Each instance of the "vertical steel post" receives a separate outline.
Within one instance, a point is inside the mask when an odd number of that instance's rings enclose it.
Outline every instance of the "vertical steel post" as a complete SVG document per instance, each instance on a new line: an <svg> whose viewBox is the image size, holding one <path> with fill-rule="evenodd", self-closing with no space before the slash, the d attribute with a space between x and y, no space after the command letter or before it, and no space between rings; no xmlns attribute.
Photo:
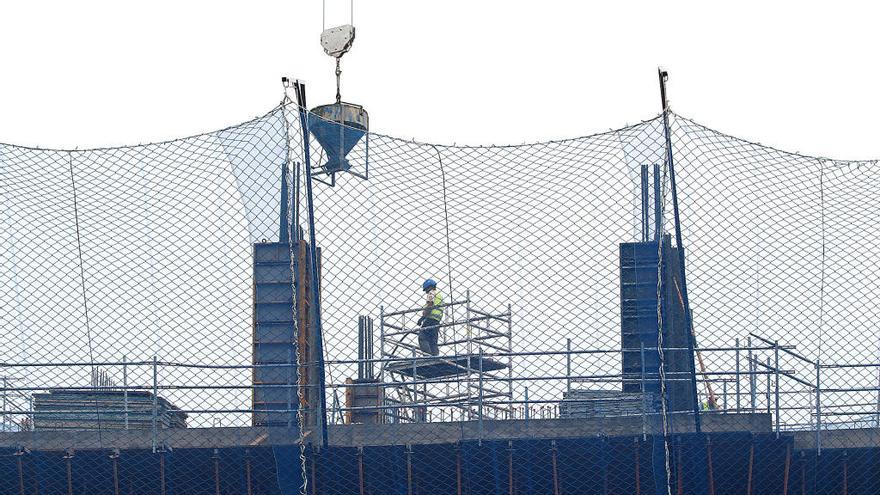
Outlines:
<svg viewBox="0 0 880 495"><path fill-rule="evenodd" d="M420 409L418 396L417 371L417 352L414 347L412 350L412 373L413 381L412 385L413 409L413 422L418 422L420 414Z"/></svg>
<svg viewBox="0 0 880 495"><path fill-rule="evenodd" d="M67 449L63 457L65 461L66 466L66 470L67 490L68 495L73 495L72 470L72 459L74 455L73 449Z"/></svg>
<svg viewBox="0 0 880 495"><path fill-rule="evenodd" d="M738 414L740 412L741 404L740 400L741 398L741 386L740 382L741 378L740 363L740 341L738 337L735 340L736 351L735 349L735 373L736 377L735 394L736 397L735 410Z"/></svg>
<svg viewBox="0 0 880 495"><path fill-rule="evenodd" d="M711 436L707 434L706 439L707 465L708 491L708 495L715 495L715 486L713 465L712 452Z"/></svg>
<svg viewBox="0 0 880 495"><path fill-rule="evenodd" d="M385 361L386 357L385 344L384 319L384 303L380 307L380 357L381 361L378 379L381 384L384 378L384 371L386 363ZM389 411L391 411L391 418L392 422L396 422L396 410L383 409L381 413L382 415L381 419L382 424L386 421ZM383 397L385 396L386 389L382 389ZM385 404L384 398L381 405Z"/></svg>
<svg viewBox="0 0 880 495"><path fill-rule="evenodd" d="M472 375L471 356L473 355L472 344L470 305L469 288L466 292L465 309L466 313L465 324L465 342L467 359L468 361L466 377L467 408L466 412L468 421L472 419L472 406L473 402L472 391ZM454 348L455 353L457 356L457 343ZM454 335L454 326L453 333Z"/></svg>
<svg viewBox="0 0 880 495"><path fill-rule="evenodd" d="M654 240L659 242L662 218L661 201L661 179L660 164L654 164L653 169L654 179L653 177L654 200Z"/></svg>
<svg viewBox="0 0 880 495"><path fill-rule="evenodd" d="M315 359L317 363L318 399L316 406L316 424L320 429L322 446L326 447L328 443L327 429L325 384L320 292L320 278L318 274L317 249L316 242L313 189L310 152L310 134L308 122L305 86L302 82L297 80L295 86L303 137L303 145L307 210L309 228L309 246L308 253L310 269L312 304L312 312L315 335Z"/></svg>
<svg viewBox="0 0 880 495"><path fill-rule="evenodd" d="M293 210L293 226L292 230L294 243L298 244L301 239L300 218L300 197L301 175L301 165L299 161L295 161L295 188L293 196L294 201Z"/></svg>
<svg viewBox="0 0 880 495"><path fill-rule="evenodd" d="M358 316L358 352L357 356L358 361L357 365L358 371L358 379L363 380L365 377L365 350L364 346L365 336L365 316Z"/></svg>
<svg viewBox="0 0 880 495"><path fill-rule="evenodd" d="M640 469L640 445L639 441L637 437L633 438L634 454L635 488L635 495L641 495Z"/></svg>
<svg viewBox="0 0 880 495"><path fill-rule="evenodd" d="M723 379L722 384L723 406L723 413L726 414L728 413L728 379Z"/></svg>
<svg viewBox="0 0 880 495"><path fill-rule="evenodd" d="M647 242L649 234L649 213L648 178L648 165L644 164L640 166L641 178L641 188L640 192L641 202L640 209L641 219L641 238L642 242Z"/></svg>
<svg viewBox="0 0 880 495"><path fill-rule="evenodd" d="M412 460L412 446L408 443L406 446L406 455L407 477L407 495L412 495L413 491Z"/></svg>
<svg viewBox="0 0 880 495"><path fill-rule="evenodd" d="M478 410L478 442L481 446L483 435L483 420L484 416L483 403L484 397L483 364L483 349L481 345L479 348L479 369Z"/></svg>
<svg viewBox="0 0 880 495"><path fill-rule="evenodd" d="M245 449L245 471L246 491L246 495L253 495L252 483L251 460L250 453L249 449ZM314 474L312 478L314 486Z"/></svg>
<svg viewBox="0 0 880 495"><path fill-rule="evenodd" d="M127 430L129 429L129 414L128 391L128 382L127 357L125 354L123 357L123 394L124 416L124 429Z"/></svg>
<svg viewBox="0 0 880 495"><path fill-rule="evenodd" d="M5 374L2 378L3 382L2 408L2 424L4 432L8 431L7 422L7 394L8 380Z"/></svg>
<svg viewBox="0 0 880 495"><path fill-rule="evenodd" d="M668 167L672 197L676 242L678 252L679 274L681 286L681 293L688 344L688 358L690 369L695 431L701 433L700 407L697 392L696 367L694 362L695 352L695 346L692 320L687 287L684 248L682 238L681 225L671 138L669 123L669 108L666 96L666 81L669 74L665 71L658 69L658 74L660 82L664 130L666 146L666 159Z"/></svg>
<svg viewBox="0 0 880 495"><path fill-rule="evenodd" d="M158 411L158 369L157 356L154 354L152 364L152 373L153 377L152 384L152 390L153 394L152 401L152 448L154 453L156 452L158 441L158 417L157 419Z"/></svg>
<svg viewBox="0 0 880 495"><path fill-rule="evenodd" d="M817 358L815 365L816 377L815 404L816 426L816 445L817 455L821 455L821 436L822 422L821 399L821 368L820 359Z"/></svg>
<svg viewBox="0 0 880 495"><path fill-rule="evenodd" d="M509 302L508 307L508 347L507 345L508 353L508 395L510 403L510 419L514 419L513 392L513 374L512 335L512 306Z"/></svg>
<svg viewBox="0 0 880 495"><path fill-rule="evenodd" d="M165 452L164 445L160 452L160 495L167 495L166 481L165 458Z"/></svg>
<svg viewBox="0 0 880 495"><path fill-rule="evenodd" d="M459 442L455 444L456 458L456 495L462 495L462 472L461 465L462 465L461 458L461 443Z"/></svg>
<svg viewBox="0 0 880 495"><path fill-rule="evenodd" d="M508 446L507 450L508 454L508 495L515 495L515 486L513 472L513 448L512 441L508 441Z"/></svg>
<svg viewBox="0 0 880 495"><path fill-rule="evenodd" d="M530 418L529 403L529 387L525 385L524 398L524 418L526 422L528 422Z"/></svg>
<svg viewBox="0 0 880 495"><path fill-rule="evenodd" d="M120 456L120 452L118 448L115 448L110 456L112 460L113 468L113 475L114 495L120 495L119 473L118 464L118 460Z"/></svg>
<svg viewBox="0 0 880 495"><path fill-rule="evenodd" d="M358 476L359 483L359 495L366 495L365 484L364 468L363 457L363 447L359 446L357 449Z"/></svg>
<svg viewBox="0 0 880 495"><path fill-rule="evenodd" d="M875 428L880 428L880 366L877 369L877 386L876 409L877 413L875 419Z"/></svg>
<svg viewBox="0 0 880 495"><path fill-rule="evenodd" d="M754 464L755 452L755 440L753 435L750 446L749 455L749 459L747 473L747 486L746 495L752 495L753 477Z"/></svg>
<svg viewBox="0 0 880 495"><path fill-rule="evenodd" d="M220 488L220 477L219 454L219 450L215 448L212 455L215 492L215 495L221 495Z"/></svg>
<svg viewBox="0 0 880 495"><path fill-rule="evenodd" d="M384 319L384 305L380 305L380 358L383 360L382 365L380 368L380 374L379 378L381 378L383 374L382 372L384 369L384 359L386 358L385 345Z"/></svg>
<svg viewBox="0 0 880 495"><path fill-rule="evenodd" d="M282 165L282 176L280 196L279 233L279 242L284 243L288 243L290 239L289 193L288 178L289 172L288 161L285 161Z"/></svg>
<svg viewBox="0 0 880 495"><path fill-rule="evenodd" d="M642 428L643 440L646 440L647 430L647 400L645 384L645 351L644 342L640 341L640 390L641 394Z"/></svg>
<svg viewBox="0 0 880 495"><path fill-rule="evenodd" d="M780 407L779 384L780 373L779 366L779 347L778 340L774 342L775 380L775 427L777 440L780 435Z"/></svg>
<svg viewBox="0 0 880 495"><path fill-rule="evenodd" d="M756 370L753 353L752 342L751 336L747 340L748 352L748 363L749 376L750 398L750 409L752 413L756 410L757 402L757 390L756 392L757 382Z"/></svg>
<svg viewBox="0 0 880 495"><path fill-rule="evenodd" d="M788 495L788 490L789 478L791 462L791 446L790 444L786 446L786 456L784 469L783 484L783 495Z"/></svg>
<svg viewBox="0 0 880 495"><path fill-rule="evenodd" d="M470 303L469 288L466 292L466 318L465 325L467 345L467 353L469 357L473 354L472 347L471 317L470 307Z"/></svg>
<svg viewBox="0 0 880 495"><path fill-rule="evenodd" d="M771 406L772 408L771 399L771 378L770 373L771 365L771 361L768 356L764 364L766 368L766 390L765 394L766 402L766 409L768 414L771 414Z"/></svg>
<svg viewBox="0 0 880 495"><path fill-rule="evenodd" d="M570 399L571 389L571 339L567 337L566 342L566 390Z"/></svg>
<svg viewBox="0 0 880 495"><path fill-rule="evenodd" d="M24 454L24 450L20 448L15 454L18 474L19 488L19 495L25 495L25 489L23 467L23 462L22 457Z"/></svg>

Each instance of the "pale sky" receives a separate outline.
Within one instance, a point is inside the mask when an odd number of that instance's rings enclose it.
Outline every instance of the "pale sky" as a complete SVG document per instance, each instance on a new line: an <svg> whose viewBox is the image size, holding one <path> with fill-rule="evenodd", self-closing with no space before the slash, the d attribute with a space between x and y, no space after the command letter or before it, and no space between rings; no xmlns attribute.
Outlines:
<svg viewBox="0 0 880 495"><path fill-rule="evenodd" d="M876 7L842 2L742 2L719 4L702 2L428 1L355 0L353 7L358 40L343 61L343 98L366 105L374 131L439 143L505 144L590 134L648 118L660 111L655 67L662 65L670 71L670 98L673 110L722 131L788 150L843 159L866 159L880 157L875 118L879 115ZM62 148L120 145L168 139L223 127L264 113L281 99L280 76L297 76L308 83L310 105L331 101L334 93L332 60L323 53L317 40L323 25L320 0L278 2L16 2L3 5L0 38L3 54L0 100L0 142ZM348 0L327 0L327 26L348 22Z"/></svg>

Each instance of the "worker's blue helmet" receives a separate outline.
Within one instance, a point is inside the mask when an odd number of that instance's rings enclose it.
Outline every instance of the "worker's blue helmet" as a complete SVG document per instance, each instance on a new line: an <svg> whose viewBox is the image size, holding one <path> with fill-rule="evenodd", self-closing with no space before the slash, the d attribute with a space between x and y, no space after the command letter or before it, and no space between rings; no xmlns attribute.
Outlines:
<svg viewBox="0 0 880 495"><path fill-rule="evenodd" d="M422 285L423 290L427 292L428 291L437 286L437 282L435 280L428 278L430 279L425 280Z"/></svg>

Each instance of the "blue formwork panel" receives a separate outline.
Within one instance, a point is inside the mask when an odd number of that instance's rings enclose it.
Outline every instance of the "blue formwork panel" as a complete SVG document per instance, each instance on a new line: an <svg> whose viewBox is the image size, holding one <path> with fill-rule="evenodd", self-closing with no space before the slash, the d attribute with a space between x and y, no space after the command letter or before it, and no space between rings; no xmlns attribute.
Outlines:
<svg viewBox="0 0 880 495"><path fill-rule="evenodd" d="M642 389L641 375L643 368L649 379L644 384L645 391L659 394L660 390L659 382L656 377L659 370L658 332L658 242L647 242L645 243L622 243L619 248L620 270L621 345L621 347L630 351L622 355L622 371L629 379L624 382L623 391L636 392ZM645 348L644 357L637 349Z"/></svg>
<svg viewBox="0 0 880 495"><path fill-rule="evenodd" d="M452 494L457 492L459 470L458 467L460 452L459 446L454 444L430 444L426 445L412 445L411 461L413 481L413 494L429 494L433 493Z"/></svg>
<svg viewBox="0 0 880 495"><path fill-rule="evenodd" d="M256 321L259 323L292 323L294 319L293 308L292 302L260 302L258 301L255 306Z"/></svg>
<svg viewBox="0 0 880 495"><path fill-rule="evenodd" d="M507 460L509 455L506 442L494 441L472 442L463 442L461 446L462 466L462 478L464 493L471 495L500 495L510 492Z"/></svg>
<svg viewBox="0 0 880 495"><path fill-rule="evenodd" d="M146 450L134 450L121 452L119 460L119 475L121 492L126 493L161 494L160 480L161 476L161 456L167 456L167 452L156 453Z"/></svg>
<svg viewBox="0 0 880 495"><path fill-rule="evenodd" d="M303 486L301 448L297 445L283 445L279 446L273 446L271 449L273 464L275 468L275 486L276 492L280 495L299 495ZM268 491L266 493L273 493Z"/></svg>
<svg viewBox="0 0 880 495"><path fill-rule="evenodd" d="M659 336L662 331L665 353L666 371L676 373L691 373L693 369L693 357L691 352L686 350L690 340L683 305L682 285L678 280L678 248L672 248L671 239L667 236L663 242L663 284L658 294L659 242L624 243L620 245L620 275L621 343L626 352L622 355L623 389L627 392L638 392L642 387L641 379L642 361L640 347L645 349L645 372L648 376L645 385L646 391L658 394L660 390L658 375L660 362L657 350ZM677 381L669 384L666 394L671 411L691 410L696 393L691 384L685 381ZM658 328L658 305L663 312L663 328Z"/></svg>
<svg viewBox="0 0 880 495"><path fill-rule="evenodd" d="M411 464L411 458L404 446L377 446L375 447L365 447L363 451L363 467L365 492L370 494L407 495L411 475L408 471L408 460Z"/></svg>
<svg viewBox="0 0 880 495"><path fill-rule="evenodd" d="M653 343L656 348L657 320L657 309L658 261L657 242L651 243L625 243L620 245L620 263L621 329L623 334L644 336L647 344Z"/></svg>
<svg viewBox="0 0 880 495"><path fill-rule="evenodd" d="M214 492L215 483L220 479L215 480L214 465L214 453L204 448L197 452L193 449L174 449L166 454L165 460L166 480L166 489L170 493L178 494L207 495ZM219 448L216 457L219 462Z"/></svg>
<svg viewBox="0 0 880 495"><path fill-rule="evenodd" d="M689 493L709 493L709 477L707 449L704 434L683 434L675 437L671 443L672 475L674 486L681 485Z"/></svg>
<svg viewBox="0 0 880 495"><path fill-rule="evenodd" d="M772 434L762 434L753 436L755 449L754 491L755 495L766 495L784 493L785 476L784 468L787 456L791 456L789 463L793 457L793 439L789 437L782 437L778 439ZM791 474L789 470L788 493L795 493L791 488Z"/></svg>
<svg viewBox="0 0 880 495"><path fill-rule="evenodd" d="M557 461L560 493L574 493L588 495L606 494L607 468L610 461L605 450L604 440L597 438L557 439Z"/></svg>
<svg viewBox="0 0 880 495"><path fill-rule="evenodd" d="M297 387L295 379L290 385L270 384L254 384L254 400L261 403L266 403L283 404L285 409L289 408L296 405L298 401Z"/></svg>
<svg viewBox="0 0 880 495"><path fill-rule="evenodd" d="M263 343L257 342L254 347L255 361L259 364L295 364L296 359L295 352L295 346L291 343Z"/></svg>
<svg viewBox="0 0 880 495"><path fill-rule="evenodd" d="M508 468L512 475L514 488L514 493L525 495L537 495L553 493L554 482L552 457L553 459L553 444L547 440L517 440L509 443L510 453L510 464Z"/></svg>
<svg viewBox="0 0 880 495"><path fill-rule="evenodd" d="M286 283L290 284L293 282L291 268L289 263L255 263L254 268L255 280L257 284L264 283Z"/></svg>
<svg viewBox="0 0 880 495"><path fill-rule="evenodd" d="M281 363L285 366L267 366L254 369L254 383L260 383L285 384L291 382L296 383L295 364L287 363Z"/></svg>
<svg viewBox="0 0 880 495"><path fill-rule="evenodd" d="M298 399L286 385L297 384L295 365L296 359L293 269L291 262L290 245L286 243L263 243L254 245L254 323L253 362L258 365L285 364L287 367L256 367L253 372L254 385L277 385L281 387L254 386L254 423L258 425L275 424L280 425L287 424L294 415L290 412L265 412L273 410L288 410L298 406Z"/></svg>
<svg viewBox="0 0 880 495"><path fill-rule="evenodd" d="M300 450L297 444L271 447L226 448L214 449L172 449L155 453L149 450L122 450L117 459L119 491L114 486L114 464L110 449L74 451L72 457L66 460L64 451L29 452L21 456L21 478L17 462L18 457L0 453L0 494L17 495L21 493L19 482L23 480L24 494L61 495L75 494L104 495L126 494L149 495L214 495L218 491L225 494L296 495L302 485L300 457ZM70 465L70 487L66 474ZM251 485L248 491L248 477Z"/></svg>
<svg viewBox="0 0 880 495"><path fill-rule="evenodd" d="M36 452L32 454L36 482L33 490L41 494L53 495L57 494L59 495L68 493L66 473L66 463L63 458L64 452ZM78 488L81 492L81 487L75 485L74 490Z"/></svg>
<svg viewBox="0 0 880 495"><path fill-rule="evenodd" d="M559 439L554 443L548 440L468 441L460 444L412 445L410 453L405 446L364 447L361 456L355 447L335 447L307 452L306 472L310 476L308 493L337 494L367 494L457 494L459 475L463 494L524 495L553 493L554 451L560 494L666 494L663 436L644 439L627 437ZM794 451L791 437L776 438L774 434L717 433L673 435L670 440L672 493L725 495L748 493L750 449L755 449L751 470L751 494L876 494L880 485L880 449L825 449L818 457L815 451ZM219 483L220 493L247 494L247 465L250 469L251 493L265 495L294 495L302 484L299 446L295 445L205 449L174 448L157 454L149 450L122 450L118 458L120 494L213 495ZM68 495L67 460L63 451L31 451L21 456L25 494ZM73 494L113 495L113 463L109 449L75 451L69 460ZM0 494L19 494L19 471L13 449L0 450ZM660 453L660 463L652 462L653 453Z"/></svg>
<svg viewBox="0 0 880 495"><path fill-rule="evenodd" d="M4 449L0 448L0 493L19 493L19 477L18 462L19 456L16 456L16 449L6 448Z"/></svg>
<svg viewBox="0 0 880 495"><path fill-rule="evenodd" d="M313 468L315 472L314 487L316 492L325 495L348 495L360 493L360 468L358 462L358 454L357 449L344 447L332 447L327 449L323 449L311 453L310 456L314 458Z"/></svg>
<svg viewBox="0 0 880 495"><path fill-rule="evenodd" d="M293 304L293 288L292 284L285 282L278 283L262 282L258 282L255 287L255 302L259 304L262 303L282 303Z"/></svg>
<svg viewBox="0 0 880 495"><path fill-rule="evenodd" d="M861 449L851 449L847 450L847 486L850 493L877 493L880 489L880 459L878 456L880 449L872 448L863 448Z"/></svg>
<svg viewBox="0 0 880 495"><path fill-rule="evenodd" d="M641 464L642 446L637 438L627 437L613 437L606 440L606 446L611 460L607 465L608 493L636 493L638 484L638 492L645 493L642 477L648 474L641 471Z"/></svg>
<svg viewBox="0 0 880 495"><path fill-rule="evenodd" d="M269 322L271 323L257 322L255 329L255 341L259 343L292 343L295 337L294 332L294 327L292 322Z"/></svg>
<svg viewBox="0 0 880 495"><path fill-rule="evenodd" d="M76 474L73 478L75 485L79 486L81 491L77 492L75 488L72 493L112 493L113 487L113 477L112 462L108 451L101 451L92 450L88 451L75 451L71 462L71 471Z"/></svg>
<svg viewBox="0 0 880 495"><path fill-rule="evenodd" d="M290 254L290 245L287 243L259 243L254 245L254 262L258 263L269 262L267 263L285 262L289 264L291 259Z"/></svg>
<svg viewBox="0 0 880 495"><path fill-rule="evenodd" d="M295 427L296 419L296 414L295 409L297 404L293 400L289 405L287 402L281 403L260 403L255 401L254 407L253 420L257 425L267 425L277 427Z"/></svg>
<svg viewBox="0 0 880 495"><path fill-rule="evenodd" d="M749 447L752 441L752 435L747 432L735 433L713 434L708 437L711 444L707 448L706 452L707 456L711 454L712 464L711 462L712 476L716 495L741 494L747 492L748 469L750 452ZM757 470L753 467L753 474ZM755 493L754 486L751 493Z"/></svg>

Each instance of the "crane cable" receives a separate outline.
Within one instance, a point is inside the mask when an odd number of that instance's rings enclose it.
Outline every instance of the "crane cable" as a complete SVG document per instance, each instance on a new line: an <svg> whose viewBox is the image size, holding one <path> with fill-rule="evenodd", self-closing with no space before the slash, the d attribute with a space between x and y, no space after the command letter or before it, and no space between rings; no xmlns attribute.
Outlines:
<svg viewBox="0 0 880 495"><path fill-rule="evenodd" d="M326 28L326 0L322 0L322 33ZM353 26L353 8L354 0L350 0L350 20L349 24Z"/></svg>

